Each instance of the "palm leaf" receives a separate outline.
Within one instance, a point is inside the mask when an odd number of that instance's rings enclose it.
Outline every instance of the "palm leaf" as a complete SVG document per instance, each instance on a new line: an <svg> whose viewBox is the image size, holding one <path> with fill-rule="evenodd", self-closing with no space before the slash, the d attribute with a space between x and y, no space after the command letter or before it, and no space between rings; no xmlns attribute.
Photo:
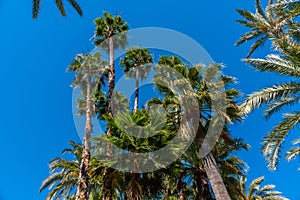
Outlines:
<svg viewBox="0 0 300 200"><path fill-rule="evenodd" d="M288 161L290 161L300 154L300 146L296 146L298 147L294 147L287 151L285 157ZM300 141L300 139L298 139L292 143L294 144L292 145L299 145Z"/></svg>
<svg viewBox="0 0 300 200"><path fill-rule="evenodd" d="M248 196L251 197L258 191L259 191L260 185L263 181L264 179L263 175L262 177L259 177L255 179L251 182L249 187L248 190Z"/></svg>
<svg viewBox="0 0 300 200"><path fill-rule="evenodd" d="M299 102L300 101L300 97L295 96L297 97L291 96L293 97L287 97L281 98L277 101L271 103L267 105L267 107L264 112L264 116L267 120L268 119L275 113L279 111L284 107L287 106L291 106Z"/></svg>
<svg viewBox="0 0 300 200"><path fill-rule="evenodd" d="M244 60L248 63L249 63L256 69L263 72L264 71L277 73L281 75L291 76L299 78L300 76L300 68L293 63L293 62L283 58L277 55L272 54L267 56L267 59L248 59Z"/></svg>
<svg viewBox="0 0 300 200"><path fill-rule="evenodd" d="M273 170L277 168L278 163L280 154L280 150L286 137L291 130L299 123L300 119L300 112L294 112L296 113L289 114L285 114L282 122L278 123L275 127L268 135L264 137L263 144L262 152L266 159L268 166L268 168Z"/></svg>
<svg viewBox="0 0 300 200"><path fill-rule="evenodd" d="M62 0L55 0L56 5L60 12L63 17L67 16L66 15L66 12L64 7L63 2Z"/></svg>
<svg viewBox="0 0 300 200"><path fill-rule="evenodd" d="M39 13L40 8L41 0L33 0L32 3L33 4L32 7L32 16L33 18L37 18Z"/></svg>
<svg viewBox="0 0 300 200"><path fill-rule="evenodd" d="M83 14L83 12L81 8L78 3L74 0L68 0L69 2L72 6L77 12L81 17Z"/></svg>
<svg viewBox="0 0 300 200"><path fill-rule="evenodd" d="M297 94L300 90L300 84L295 82L291 82L289 83L284 83L272 86L272 87L265 88L248 96L248 97L245 102L241 105L241 112L245 115L249 114L253 109L259 107L263 104L269 102L273 100L278 100L278 99L286 97L293 94Z"/></svg>

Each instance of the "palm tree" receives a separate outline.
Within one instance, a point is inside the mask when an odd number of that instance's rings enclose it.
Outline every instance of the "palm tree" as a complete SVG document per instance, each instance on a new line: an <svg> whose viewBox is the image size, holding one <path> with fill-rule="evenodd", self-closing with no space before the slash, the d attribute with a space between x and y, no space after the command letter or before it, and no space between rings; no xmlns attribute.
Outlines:
<svg viewBox="0 0 300 200"><path fill-rule="evenodd" d="M40 9L41 0L33 0L32 4L32 16L33 18L37 18L39 13ZM55 0L56 5L60 12L60 14L64 17L66 16L66 12L64 7L63 0ZM68 0L68 1L71 5L77 12L81 17L83 14L83 13L78 3L74 0Z"/></svg>
<svg viewBox="0 0 300 200"><path fill-rule="evenodd" d="M247 42L251 40L256 40L251 46L250 51L247 56L248 59L257 48L263 46L268 39L274 37L278 37L282 36L282 28L285 24L285 21L277 16L275 11L273 7L274 5L273 0L268 0L267 5L265 11L262 7L259 0L255 0L256 13L245 10L238 9L237 11L245 20L237 20L237 22L246 27L252 30L242 35L236 43L237 46Z"/></svg>
<svg viewBox="0 0 300 200"><path fill-rule="evenodd" d="M262 182L264 181L264 177L259 177L255 179L250 183L247 193L247 200L287 200L289 199L281 195L281 192L273 190L275 189L275 185L265 185L261 187ZM245 187L245 180L241 180L242 183Z"/></svg>
<svg viewBox="0 0 300 200"><path fill-rule="evenodd" d="M105 71L106 62L101 60L100 52L99 54L98 52L93 55L87 54L86 56L78 55L69 68L71 70L76 70L76 77L73 83L73 87L82 87L82 93L84 97L85 103L85 108L84 112L86 119L85 130L85 134L83 144L84 142L84 148L82 154L82 161L80 167L77 188L76 196L76 200L87 200L89 195L88 193L89 187L89 177L88 172L90 164L90 152L91 144L92 122L92 117L95 113L94 108L94 104L92 100L92 93L94 85L98 84L101 77L97 77L102 75L101 71Z"/></svg>
<svg viewBox="0 0 300 200"><path fill-rule="evenodd" d="M96 28L94 36L95 40L94 43L101 48L105 48L105 49L109 54L109 62L108 85L108 93L107 97L108 103L107 114L112 117L112 102L111 104L113 92L115 85L115 77L114 54L114 50L119 48L123 48L127 45L126 33L128 30L128 24L118 15L113 17L112 15L107 12L104 12L104 17L96 18L94 21ZM108 127L107 136L111 134Z"/></svg>
<svg viewBox="0 0 300 200"><path fill-rule="evenodd" d="M67 196L71 196L74 189L77 185L79 172L82 153L83 149L82 145L73 143L72 141L68 143L73 147L65 149L62 153L68 153L72 154L75 160L69 160L62 158L56 158L50 161L49 164L50 172L50 176L45 179L42 184L40 188L40 192L48 188L52 191L47 194L46 200L50 200L61 199Z"/></svg>
<svg viewBox="0 0 300 200"><path fill-rule="evenodd" d="M76 200L76 193L75 193L78 182L78 178L80 173L80 169L82 158L82 154L84 146L80 144L77 144L72 141L70 141L71 148L67 148L62 151L62 154L69 153L76 159L72 160L63 158L55 158L49 162L50 171L50 175L43 182L40 188L40 193L47 188L51 190L47 196L45 200L67 199L72 200ZM92 157L90 162L90 166L88 170L88 174L90 179L89 190L89 200L100 200L102 195L100 190L103 183L98 181L103 179L99 176L103 170L102 164L96 159ZM117 179L121 184L122 178Z"/></svg>
<svg viewBox="0 0 300 200"><path fill-rule="evenodd" d="M251 64L256 69L262 72L272 72L293 79L292 81L280 83L272 86L264 88L248 96L245 102L241 106L243 114L247 115L254 109L266 104L267 106L264 115L267 120L269 118L275 113L279 112L284 108L298 103L300 99L300 84L298 80L300 77L300 72L299 67L300 59L299 54L300 50L299 37L299 31L294 30L298 23L293 21L300 15L299 7L299 3L280 1L271 7L270 7L280 20L280 34L274 38L273 35L268 36L272 41L272 46L277 50L277 54L271 54L263 59L246 59L246 62ZM283 120L276 125L264 138L262 152L266 159L269 168L273 170L277 168L281 149L285 139L290 132L300 121L300 111L294 111L296 112L283 114ZM288 159L293 157L287 156Z"/></svg>
<svg viewBox="0 0 300 200"><path fill-rule="evenodd" d="M126 53L125 57L121 60L121 64L124 68L124 72L125 72L127 76L131 78L134 77L136 81L135 90L134 113L138 111L139 89L139 79L143 80L144 79L146 78L151 68L150 63L153 63L153 59L151 55L150 54L148 49L143 49L136 47L134 47L127 50Z"/></svg>
<svg viewBox="0 0 300 200"><path fill-rule="evenodd" d="M178 108L179 102L175 97L171 89L176 87L176 81L171 72L172 67L173 68L189 81L194 90L195 95L198 100L200 108L199 112L201 117L198 129L196 136L196 143L198 152L207 133L207 128L209 124L212 113L211 108L211 100L210 92L206 84L208 84L201 74L203 74L208 79L218 82L222 81L226 84L232 83L232 78L220 75L218 71L221 65L210 65L205 71L199 66L188 68L185 65L178 57L171 56L170 58L162 56L159 61L159 65L168 65L168 68L158 66L159 72L168 77L167 79L169 83L161 83L156 85L160 92L166 95L165 98L168 102L172 102L175 111L178 112ZM203 166L216 199L230 199L230 198L218 169L217 163L211 151L203 160ZM229 123L240 118L238 114L239 110L233 99L239 93L233 89L229 89L227 92L226 107L227 111L232 111L227 114L218 109L214 111L223 116L224 116ZM167 89L166 84L171 87ZM218 85L218 83L209 83L214 84ZM176 121L176 117L174 117L174 121ZM212 98L217 98L216 96Z"/></svg>

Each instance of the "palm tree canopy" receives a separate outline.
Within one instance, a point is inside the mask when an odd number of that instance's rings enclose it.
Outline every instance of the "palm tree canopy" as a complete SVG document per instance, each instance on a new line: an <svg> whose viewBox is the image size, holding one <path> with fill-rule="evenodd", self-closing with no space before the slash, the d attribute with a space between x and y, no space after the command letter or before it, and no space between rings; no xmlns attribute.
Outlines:
<svg viewBox="0 0 300 200"><path fill-rule="evenodd" d="M137 69L139 69L139 75L142 79L146 77L147 76L147 72L149 72L151 68L150 64L153 63L153 58L150 53L149 49L136 47L132 47L132 48L126 50L126 54L120 63L124 67L124 71L129 77L133 77L135 73L129 73Z"/></svg>
<svg viewBox="0 0 300 200"><path fill-rule="evenodd" d="M279 1L275 2L269 1L264 12L262 10L258 0L256 3L256 15L247 11L239 11L248 21L241 22L244 26L252 28L252 32L259 33L258 35L262 33L259 27L265 23L265 37L271 40L273 49L275 49L276 54L267 55L266 58L249 58L244 61L250 64L257 70L263 72L270 72L287 77L290 81L276 84L262 89L249 95L241 106L242 113L246 115L262 105L267 105L264 114L266 119L270 118L273 114L279 112L285 108L299 103L300 99L300 85L299 81L300 75L300 69L299 71L300 61L299 27L300 1ZM291 113L287 113L283 114L283 118L263 139L263 143L262 152L266 159L268 167L273 170L277 168L279 161L281 149L288 134L299 124L300 118L299 110ZM289 161L297 155L297 147L292 149L287 153L286 157ZM252 37L241 37L239 44L246 41Z"/></svg>
<svg viewBox="0 0 300 200"><path fill-rule="evenodd" d="M94 35L94 43L97 45L106 49L108 48L108 43L107 39L113 37L114 47L116 49L120 47L123 48L126 46L127 42L126 35L127 30L128 32L128 24L124 21L120 15L113 16L109 13L105 11L104 12L104 17L100 17L95 19L94 21L96 28Z"/></svg>

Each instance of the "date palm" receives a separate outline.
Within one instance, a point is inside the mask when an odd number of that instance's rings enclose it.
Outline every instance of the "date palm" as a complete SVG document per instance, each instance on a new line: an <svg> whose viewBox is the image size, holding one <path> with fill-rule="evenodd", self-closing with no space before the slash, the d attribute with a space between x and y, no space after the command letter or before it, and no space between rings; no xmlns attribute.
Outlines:
<svg viewBox="0 0 300 200"><path fill-rule="evenodd" d="M256 39L257 40L253 43L247 56L248 59L256 49L264 44L267 40L268 39L267 34L270 28L270 22L273 21L273 17L272 10L270 9L263 10L260 4L260 0L256 0L256 13L251 13L250 11L238 9L237 12L245 19L243 20L237 20L237 22L251 29L252 30L242 35L236 43L236 45L240 45L251 40L252 40ZM272 2L273 1L268 1L268 5L269 7Z"/></svg>
<svg viewBox="0 0 300 200"><path fill-rule="evenodd" d="M33 18L37 18L39 14L40 8L41 0L33 0L32 4L32 16ZM61 15L64 17L66 16L66 13L64 5L63 0L55 0L56 5L59 10ZM83 10L82 12L81 8L78 3L74 0L67 0L71 5L77 12L81 17L83 14Z"/></svg>
<svg viewBox="0 0 300 200"><path fill-rule="evenodd" d="M300 4L299 1L295 2L278 1L269 9L274 9L278 19L283 22L284 27L281 31L278 37L268 36L272 41L272 46L277 50L277 54L271 54L263 59L246 59L246 62L251 64L256 69L262 72L270 72L285 76L292 80L264 88L248 96L241 107L244 114L249 114L252 110L265 104L267 107L264 113L266 119L270 118L275 113L279 112L284 108L299 103L300 97L300 85L299 80L300 76L300 72L299 68L300 64L300 57L299 30L295 31L295 27L299 27L299 23L297 18L300 14L299 8ZM275 170L278 165L281 150L285 139L292 129L296 127L300 120L300 110L293 111L295 112L283 114L283 120L276 125L264 138L262 152L266 159L269 168ZM288 160L292 158L289 153L287 156Z"/></svg>
<svg viewBox="0 0 300 200"><path fill-rule="evenodd" d="M288 47L294 45L294 39L299 42L300 36L299 27L299 23L295 22L300 13L299 8L299 1L293 1L277 0L279 1L268 0L267 5L264 10L260 4L260 0L256 0L255 3L256 11L255 13L245 10L237 9L238 13L245 19L243 20L237 20L237 22L246 27L252 30L242 35L236 43L238 45L248 42L248 41L256 39L256 40L252 45L249 53L246 58L249 58L255 50L259 47L263 46L266 41L270 39L275 49L282 48L280 49L285 49L286 52L295 53L293 49Z"/></svg>

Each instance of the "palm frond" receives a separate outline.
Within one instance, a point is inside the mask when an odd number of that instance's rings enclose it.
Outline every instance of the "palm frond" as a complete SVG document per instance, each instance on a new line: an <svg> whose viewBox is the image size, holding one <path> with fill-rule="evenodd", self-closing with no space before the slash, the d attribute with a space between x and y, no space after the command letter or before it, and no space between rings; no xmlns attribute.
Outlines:
<svg viewBox="0 0 300 200"><path fill-rule="evenodd" d="M262 152L266 159L267 163L269 169L274 170L277 168L280 155L280 150L288 133L299 123L300 119L300 112L294 112L296 113L286 114L285 113L284 118L282 122L278 123L275 127L268 135L264 137L263 142Z"/></svg>
<svg viewBox="0 0 300 200"><path fill-rule="evenodd" d="M290 161L295 158L296 158L296 156L300 155L300 149L299 142L300 144L300 139L298 139L292 142L294 143L292 143L294 146L297 145L299 146L294 147L287 151L285 157L288 160L286 161Z"/></svg>
<svg viewBox="0 0 300 200"><path fill-rule="evenodd" d="M263 175L262 177L259 177L255 179L251 182L249 187L248 190L248 196L251 197L258 191L259 191L260 185L264 180L264 179Z"/></svg>
<svg viewBox="0 0 300 200"><path fill-rule="evenodd" d="M255 5L256 9L256 13L257 13L264 17L265 19L266 15L265 17L265 12L261 6L260 1L261 0L256 0Z"/></svg>
<svg viewBox="0 0 300 200"><path fill-rule="evenodd" d="M69 2L72 6L77 12L81 17L83 14L83 12L79 4L74 0L68 0Z"/></svg>
<svg viewBox="0 0 300 200"><path fill-rule="evenodd" d="M239 39L235 44L237 46L241 45L242 44L258 37L262 34L261 33L257 31L252 31L248 32L242 35Z"/></svg>
<svg viewBox="0 0 300 200"><path fill-rule="evenodd" d="M260 47L263 46L267 39L266 35L265 37L262 37L256 41L256 42L251 45L250 50L247 56L248 59L254 52L256 50Z"/></svg>
<svg viewBox="0 0 300 200"><path fill-rule="evenodd" d="M264 116L267 120L268 119L275 113L280 111L283 107L287 106L291 106L299 102L300 101L300 97L296 96L293 96L289 97L285 97L281 98L277 101L275 101L267 105L267 107L264 112Z"/></svg>
<svg viewBox="0 0 300 200"><path fill-rule="evenodd" d="M63 17L67 16L66 15L66 13L63 2L62 0L55 0L56 5L60 12Z"/></svg>
<svg viewBox="0 0 300 200"><path fill-rule="evenodd" d="M39 13L40 9L41 0L33 0L32 3L32 16L33 18L37 18Z"/></svg>
<svg viewBox="0 0 300 200"><path fill-rule="evenodd" d="M291 82L289 83L284 83L272 86L272 87L265 88L257 92L252 93L241 106L241 112L245 115L249 114L252 110L258 107L259 107L265 103L282 98L287 97L289 96L287 95L297 94L300 90L300 84L295 82Z"/></svg>
<svg viewBox="0 0 300 200"><path fill-rule="evenodd" d="M264 72L264 71L277 73L281 75L291 76L299 78L300 76L300 68L293 63L292 61L282 58L281 57L277 55L271 54L272 55L268 55L266 59L247 59L245 60L246 62L251 64L254 68L260 71Z"/></svg>

